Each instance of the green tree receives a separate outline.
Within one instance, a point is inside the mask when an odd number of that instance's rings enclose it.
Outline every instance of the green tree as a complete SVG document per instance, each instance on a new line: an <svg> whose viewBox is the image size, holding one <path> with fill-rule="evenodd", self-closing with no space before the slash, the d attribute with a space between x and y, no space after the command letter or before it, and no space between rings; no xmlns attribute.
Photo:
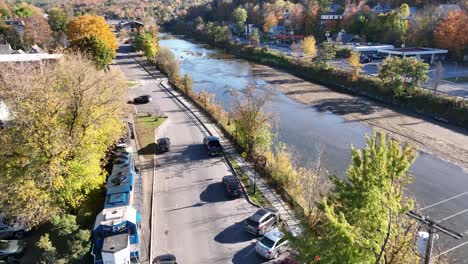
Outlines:
<svg viewBox="0 0 468 264"><path fill-rule="evenodd" d="M87 198L89 193L100 187L105 180L106 174L101 165L106 151L123 133L123 124L121 120L126 112L125 97L127 86L119 71L113 70L107 71L97 71L94 63L78 55L66 55L54 64L43 64L41 68L36 65L7 65L0 70L0 96L15 114L14 126L1 130L0 144L5 147L0 149L0 187L2 191L0 198L0 211L7 213L12 217L31 227L49 221L52 216L63 213L77 211ZM21 98L21 104L15 104L18 98Z"/></svg>
<svg viewBox="0 0 468 264"><path fill-rule="evenodd" d="M233 11L232 16L232 18L234 21L236 25L238 32L241 33L244 31L245 25L247 18L247 12L244 8L238 7Z"/></svg>
<svg viewBox="0 0 468 264"><path fill-rule="evenodd" d="M153 33L146 31L137 35L133 43L136 50L143 51L144 54L147 59L152 59L156 57L158 55L159 51L159 42L157 36Z"/></svg>
<svg viewBox="0 0 468 264"><path fill-rule="evenodd" d="M56 8L54 8L48 12L48 22L51 28L54 32L65 32L69 19L68 15L67 14L64 10Z"/></svg>
<svg viewBox="0 0 468 264"><path fill-rule="evenodd" d="M413 251L415 240L415 223L406 216L407 211L413 209L413 200L404 196L404 189L411 180L408 171L416 156L415 150L408 146L401 147L399 141L389 140L383 135L378 136L374 134L372 138L367 138L367 145L363 150L352 149L352 163L347 171L346 179L331 178L335 186L328 198L324 199L320 207L324 215L323 224L318 228L319 232L307 230L297 238L292 239L292 245L300 251L300 260L308 261L319 255L322 262L333 264L370 263L418 263L418 257Z"/></svg>
<svg viewBox="0 0 468 264"><path fill-rule="evenodd" d="M324 66L328 66L328 61L336 57L336 54L339 47L335 43L327 42L323 42L320 46L320 47L318 51L318 59L319 63L323 64Z"/></svg>
<svg viewBox="0 0 468 264"><path fill-rule="evenodd" d="M8 43L11 45L12 49L18 49L22 48L23 43L20 35L13 27L4 25L0 25L0 40L4 43Z"/></svg>
<svg viewBox="0 0 468 264"><path fill-rule="evenodd" d="M17 6L14 10L14 14L18 16L19 17L24 18L32 16L34 13L33 9L26 5L19 5L21 6Z"/></svg>
<svg viewBox="0 0 468 264"><path fill-rule="evenodd" d="M183 78L183 85L185 92L185 94L190 96L190 94L192 91L192 86L193 82L191 76L187 73L186 73Z"/></svg>
<svg viewBox="0 0 468 264"><path fill-rule="evenodd" d="M113 58L115 57L115 51L106 46L101 40L94 36L89 36L91 37L87 37L70 42L70 48L73 50L77 50L82 53L89 57L90 59L94 61L99 69L104 69L107 65L111 63Z"/></svg>
<svg viewBox="0 0 468 264"><path fill-rule="evenodd" d="M258 29L254 29L252 32L252 34L250 36L251 41L252 41L255 46L258 46L260 42L260 36L259 31Z"/></svg>
<svg viewBox="0 0 468 264"><path fill-rule="evenodd" d="M415 58L405 58L394 57L385 59L379 71L378 77L382 80L387 87L393 90L396 96L411 96L417 88L421 87L422 84L428 80L427 72L428 74L429 65Z"/></svg>

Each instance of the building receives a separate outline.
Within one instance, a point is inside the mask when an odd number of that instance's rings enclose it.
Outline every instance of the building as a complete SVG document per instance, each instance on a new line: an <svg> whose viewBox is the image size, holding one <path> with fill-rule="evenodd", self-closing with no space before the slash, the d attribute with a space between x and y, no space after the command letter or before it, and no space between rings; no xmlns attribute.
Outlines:
<svg viewBox="0 0 468 264"><path fill-rule="evenodd" d="M117 25L116 29L119 31L124 30L130 32L140 32L143 28L144 30L144 23L141 23L143 22L132 20L134 21L122 21Z"/></svg>
<svg viewBox="0 0 468 264"><path fill-rule="evenodd" d="M411 48L410 46L405 48L383 49L378 51L379 53L386 54L391 57L391 56L410 57L415 57L423 60L431 64L436 61L445 60L446 55L449 51L441 49L425 48L415 47Z"/></svg>
<svg viewBox="0 0 468 264"><path fill-rule="evenodd" d="M383 44L371 43L363 43L365 44L359 43L352 43L348 45L343 45L342 48L349 48L353 51L355 51L361 53L377 53L381 50L386 50L396 48L392 45Z"/></svg>
<svg viewBox="0 0 468 264"><path fill-rule="evenodd" d="M287 31L285 26L274 26L270 28L269 33L270 35L275 36L280 35L284 35L288 32Z"/></svg>
<svg viewBox="0 0 468 264"><path fill-rule="evenodd" d="M25 24L24 20L20 19L17 19L13 20L5 20L5 24L12 27L18 32L20 36L24 36L23 35L25 31Z"/></svg>
<svg viewBox="0 0 468 264"><path fill-rule="evenodd" d="M355 43L359 43L361 40L359 36L354 34L347 33L343 31L339 31L341 32L336 33L330 37L333 42L338 42L344 44Z"/></svg>

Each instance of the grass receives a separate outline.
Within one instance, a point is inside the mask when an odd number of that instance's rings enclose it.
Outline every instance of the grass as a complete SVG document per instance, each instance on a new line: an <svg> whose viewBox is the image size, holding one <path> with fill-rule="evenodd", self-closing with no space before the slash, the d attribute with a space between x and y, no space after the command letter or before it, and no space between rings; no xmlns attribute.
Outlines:
<svg viewBox="0 0 468 264"><path fill-rule="evenodd" d="M139 84L139 82L135 81L127 81L128 88L129 87L135 86Z"/></svg>
<svg viewBox="0 0 468 264"><path fill-rule="evenodd" d="M136 131L140 147L139 154L143 155L145 158L152 159L154 154L155 146L155 129L162 125L167 119L167 117L160 117L156 119L154 116L150 116L146 113L138 113L135 120Z"/></svg>
<svg viewBox="0 0 468 264"><path fill-rule="evenodd" d="M456 77L451 77L443 79L445 80L457 83L468 83L468 76L460 76L459 78L458 76L458 80Z"/></svg>
<svg viewBox="0 0 468 264"><path fill-rule="evenodd" d="M247 194L252 202L262 206L265 207L271 207L271 205L269 202L258 189L254 195L253 190L253 186L250 181L247 175L242 169L239 165L232 157L228 155L228 158L246 190Z"/></svg>

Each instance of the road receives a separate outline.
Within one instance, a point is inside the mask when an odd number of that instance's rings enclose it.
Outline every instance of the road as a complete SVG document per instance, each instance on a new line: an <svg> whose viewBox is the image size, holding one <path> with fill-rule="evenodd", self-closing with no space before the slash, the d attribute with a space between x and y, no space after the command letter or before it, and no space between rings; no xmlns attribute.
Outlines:
<svg viewBox="0 0 468 264"><path fill-rule="evenodd" d="M232 173L222 157L209 158L206 153L201 143L206 131L167 93L131 58L126 55L130 47L121 47L116 61L128 79L140 83L130 89L130 97L149 93L153 99L151 103L137 106L138 112L159 111L167 115L169 120L158 130L158 137L169 136L172 142L172 148L170 152L158 156L157 160L154 196L154 220L152 244L152 250L153 256L169 253L176 254L179 263L262 263L266 261L257 256L254 250L254 243L256 239L242 230L242 221L255 211L255 207L251 205L243 198L231 200L226 198L221 183L221 177Z"/></svg>

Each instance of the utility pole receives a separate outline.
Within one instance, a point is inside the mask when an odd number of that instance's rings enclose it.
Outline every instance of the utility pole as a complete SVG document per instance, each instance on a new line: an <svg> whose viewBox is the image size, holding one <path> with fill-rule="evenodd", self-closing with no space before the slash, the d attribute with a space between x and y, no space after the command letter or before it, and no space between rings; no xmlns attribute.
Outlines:
<svg viewBox="0 0 468 264"><path fill-rule="evenodd" d="M429 235L429 236L426 248L424 264L430 264L432 253L433 246L434 242L434 235L436 231L437 231L441 232L456 239L460 239L464 236L463 235L447 228L428 218L420 215L413 211L406 212L408 213L406 214L410 217L415 219L428 227Z"/></svg>

